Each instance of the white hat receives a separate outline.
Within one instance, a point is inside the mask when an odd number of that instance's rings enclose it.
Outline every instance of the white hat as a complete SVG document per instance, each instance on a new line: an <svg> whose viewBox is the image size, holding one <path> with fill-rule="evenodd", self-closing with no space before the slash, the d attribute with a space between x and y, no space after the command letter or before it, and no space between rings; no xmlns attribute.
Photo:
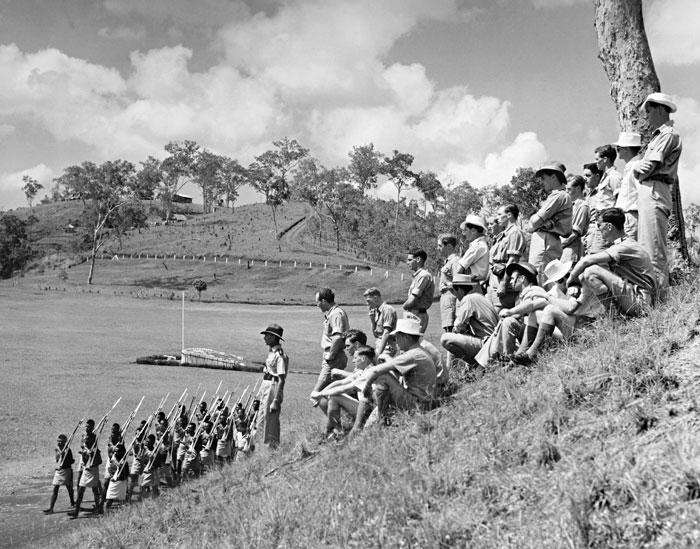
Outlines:
<svg viewBox="0 0 700 549"><path fill-rule="evenodd" d="M641 135L637 133L633 132L620 132L617 142L613 143L614 146L621 147L641 147Z"/></svg>
<svg viewBox="0 0 700 549"><path fill-rule="evenodd" d="M402 318L397 320L396 329L390 334L395 336L398 332L410 335L419 336L424 335L421 331L420 321L413 318Z"/></svg>
<svg viewBox="0 0 700 549"><path fill-rule="evenodd" d="M563 278L571 269L572 265L571 261L562 262L558 259L555 259L547 264L543 272L546 278L543 287L553 282L556 282Z"/></svg>
<svg viewBox="0 0 700 549"><path fill-rule="evenodd" d="M656 92L649 94L643 103L640 109L644 110L647 103L653 103L663 105L669 108L671 113L676 112L677 108L670 95L660 92Z"/></svg>
<svg viewBox="0 0 700 549"><path fill-rule="evenodd" d="M454 274L453 278L451 283L453 287L456 286L474 286L478 284L478 281L474 275L464 274Z"/></svg>
<svg viewBox="0 0 700 549"><path fill-rule="evenodd" d="M482 230L486 231L486 224L483 217L477 215L469 214L461 224L460 227L463 231L467 225L470 225L482 228Z"/></svg>

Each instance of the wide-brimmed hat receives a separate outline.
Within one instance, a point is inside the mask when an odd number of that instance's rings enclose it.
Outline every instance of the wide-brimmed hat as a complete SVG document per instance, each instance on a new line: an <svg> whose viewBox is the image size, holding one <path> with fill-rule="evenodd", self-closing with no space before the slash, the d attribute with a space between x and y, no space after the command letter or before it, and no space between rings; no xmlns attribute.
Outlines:
<svg viewBox="0 0 700 549"><path fill-rule="evenodd" d="M269 324L266 329L260 332L262 334L267 334L275 336L284 342L283 336L282 338L283 333L283 329L280 325L276 324Z"/></svg>
<svg viewBox="0 0 700 549"><path fill-rule="evenodd" d="M513 272L517 271L521 273L533 284L537 284L538 271L534 267L534 266L527 262L522 262L518 263L514 263L508 264L506 268L506 272L508 276L512 276Z"/></svg>
<svg viewBox="0 0 700 549"><path fill-rule="evenodd" d="M655 92L650 94L649 94L643 103L640 109L644 110L647 103L653 103L663 105L669 108L670 112L672 113L676 112L677 108L670 95L660 92Z"/></svg>
<svg viewBox="0 0 700 549"><path fill-rule="evenodd" d="M566 173L565 175L566 168L564 164L554 161L552 161L540 167L535 173L536 177L542 174L553 173L557 177L562 184L566 184Z"/></svg>
<svg viewBox="0 0 700 549"><path fill-rule="evenodd" d="M618 147L635 147L639 148L642 146L641 141L641 136L639 133L631 132L620 132L617 142L611 144Z"/></svg>
<svg viewBox="0 0 700 549"><path fill-rule="evenodd" d="M458 286L476 286L478 283L478 281L474 275L462 274L455 274L452 279L451 283L453 287Z"/></svg>
<svg viewBox="0 0 700 549"><path fill-rule="evenodd" d="M419 336L423 335L421 328L420 321L413 318L402 318L397 320L395 331L391 332L391 335L395 335L398 333L402 333L410 335Z"/></svg>
<svg viewBox="0 0 700 549"><path fill-rule="evenodd" d="M571 269L572 265L571 261L562 262L558 259L555 259L547 264L543 273L545 275L546 279L543 285L544 286L554 282L557 282L567 275Z"/></svg>
<svg viewBox="0 0 700 549"><path fill-rule="evenodd" d="M469 213L459 227L463 230L469 225L480 227L484 231L486 231L486 224L483 217L478 215L470 214Z"/></svg>

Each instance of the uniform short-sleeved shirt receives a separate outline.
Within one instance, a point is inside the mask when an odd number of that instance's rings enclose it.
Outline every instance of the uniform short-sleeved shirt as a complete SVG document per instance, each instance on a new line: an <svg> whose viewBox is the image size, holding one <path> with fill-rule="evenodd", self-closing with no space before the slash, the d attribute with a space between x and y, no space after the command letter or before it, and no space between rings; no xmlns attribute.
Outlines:
<svg viewBox="0 0 700 549"><path fill-rule="evenodd" d="M638 181L634 173L634 165L641 157L636 156L627 162L623 171L619 192L615 206L626 212L633 211L637 211Z"/></svg>
<svg viewBox="0 0 700 549"><path fill-rule="evenodd" d="M518 259L524 255L526 246L526 241L523 232L514 224L509 224L497 237L491 249L490 254L492 264L499 263L506 263L511 255L517 256Z"/></svg>
<svg viewBox="0 0 700 549"><path fill-rule="evenodd" d="M588 229L590 222L590 214L588 205L584 199L578 199L574 201L572 208L572 231L576 231L580 235L585 235Z"/></svg>
<svg viewBox="0 0 700 549"><path fill-rule="evenodd" d="M607 208L614 207L620 187L622 177L619 171L613 167L609 167L603 175L596 189L597 210L600 211Z"/></svg>
<svg viewBox="0 0 700 549"><path fill-rule="evenodd" d="M453 331L457 333L461 333L481 338L489 336L493 331L499 319L497 312L489 298L480 294L469 293L458 303L455 322Z"/></svg>
<svg viewBox="0 0 700 549"><path fill-rule="evenodd" d="M542 204L540 208L530 219L530 223L536 232L540 230L553 233L562 236L567 236L571 233L572 219L572 202L568 193L564 190L558 190L554 189Z"/></svg>
<svg viewBox="0 0 700 549"><path fill-rule="evenodd" d="M289 359L280 345L275 345L270 351L267 356L263 372L275 376L279 376L286 375L288 371L288 367Z"/></svg>
<svg viewBox="0 0 700 549"><path fill-rule="evenodd" d="M611 257L610 270L625 280L648 292L653 292L656 286L656 280L653 266L648 252L636 241L630 238L626 238L621 241L610 246L604 251Z"/></svg>
<svg viewBox="0 0 700 549"><path fill-rule="evenodd" d="M321 347L323 350L327 350L331 347L334 336L338 336L346 331L350 328L347 315L343 309L336 305L334 305L325 313L321 343Z"/></svg>
<svg viewBox="0 0 700 549"><path fill-rule="evenodd" d="M460 259L459 255L454 253L449 255L440 270L439 285L439 291L442 293L450 288L454 275L457 271L459 259Z"/></svg>
<svg viewBox="0 0 700 549"><path fill-rule="evenodd" d="M418 309L423 309L427 310L432 305L435 289L433 277L430 272L423 268L419 268L413 275L412 281L408 293L409 297L412 295L416 296L414 307Z"/></svg>
<svg viewBox="0 0 700 549"><path fill-rule="evenodd" d="M673 121L670 120L658 128L652 133L652 138L643 154L643 159L651 161L658 162L658 164L652 172L642 179L648 180L659 181L670 184L677 182L677 173L680 155L682 151L682 142L680 137L673 127Z"/></svg>
<svg viewBox="0 0 700 549"><path fill-rule="evenodd" d="M489 247L485 237L481 236L472 241L463 256L459 260L459 264L463 269L476 277L480 281L486 280L489 264Z"/></svg>
<svg viewBox="0 0 700 549"><path fill-rule="evenodd" d="M548 299L548 294L543 288L539 286L531 285L521 291L518 298L518 304L528 302L532 302L538 299Z"/></svg>
<svg viewBox="0 0 700 549"><path fill-rule="evenodd" d="M436 381L436 368L434 363L429 354L419 346L416 346L391 359L389 363L401 374L404 387L421 401L426 402L433 398Z"/></svg>
<svg viewBox="0 0 700 549"><path fill-rule="evenodd" d="M395 309L389 303L383 302L378 308L370 311L372 316L374 329L373 330L373 335L377 338L381 338L385 330L393 331L395 329L397 320L397 314Z"/></svg>

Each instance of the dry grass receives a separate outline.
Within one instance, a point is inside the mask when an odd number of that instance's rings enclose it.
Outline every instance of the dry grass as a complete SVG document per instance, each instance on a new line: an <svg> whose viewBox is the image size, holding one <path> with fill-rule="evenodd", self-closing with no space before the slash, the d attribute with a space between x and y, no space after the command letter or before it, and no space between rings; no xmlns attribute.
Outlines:
<svg viewBox="0 0 700 549"><path fill-rule="evenodd" d="M700 303L693 284L677 288L670 300L646 318L625 322L607 319L581 333L576 342L543 355L538 366L530 370L492 371L462 389L448 404L428 414L399 416L392 427L370 430L354 441L316 448L317 429L302 430L276 454L263 453L147 505L128 508L110 519L94 523L58 541L57 546L158 547L162 546L241 547L538 547L697 547L700 543L700 447L696 402L699 376L694 370L698 349L695 329ZM284 466L267 477L264 473L302 454L302 447L320 450L317 455Z"/></svg>

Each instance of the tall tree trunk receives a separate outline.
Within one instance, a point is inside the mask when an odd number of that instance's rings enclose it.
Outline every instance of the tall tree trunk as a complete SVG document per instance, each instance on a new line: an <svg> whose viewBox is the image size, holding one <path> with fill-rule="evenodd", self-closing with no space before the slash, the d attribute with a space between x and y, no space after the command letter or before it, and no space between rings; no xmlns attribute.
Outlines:
<svg viewBox="0 0 700 549"><path fill-rule="evenodd" d="M642 10L642 0L593 0L595 11L595 26L597 31L599 54L610 85L610 94L616 108L621 131L635 131L641 134L644 144L649 141L652 131L645 116L641 116L641 105L649 93L660 91L660 83L656 73L645 31ZM689 260L679 182L672 187L673 208L669 222L669 239L677 243L671 247L675 247L685 261Z"/></svg>
<svg viewBox="0 0 700 549"><path fill-rule="evenodd" d="M88 285L92 284L95 263L97 250L97 236L96 233L93 237L93 240L91 249L90 266L87 283Z"/></svg>
<svg viewBox="0 0 700 549"><path fill-rule="evenodd" d="M275 234L275 238L277 241L278 247L278 249L281 253L281 244L279 232L277 227L276 214L276 207L272 206L270 206L272 211L273 222Z"/></svg>

